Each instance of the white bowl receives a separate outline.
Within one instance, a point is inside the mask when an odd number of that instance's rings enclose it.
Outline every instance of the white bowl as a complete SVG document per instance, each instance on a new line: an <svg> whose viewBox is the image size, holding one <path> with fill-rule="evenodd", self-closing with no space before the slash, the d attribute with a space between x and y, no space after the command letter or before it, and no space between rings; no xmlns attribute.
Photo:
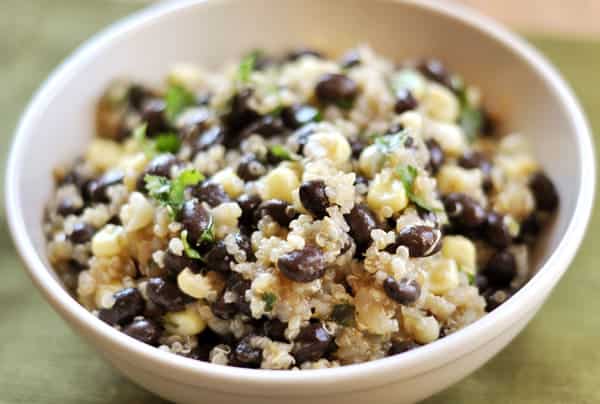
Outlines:
<svg viewBox="0 0 600 404"><path fill-rule="evenodd" d="M91 39L60 66L37 93L20 122L9 158L6 181L6 209L13 238L35 284L64 319L125 376L164 398L183 403L206 402L260 404L289 402L334 403L405 403L423 399L447 387L474 371L510 342L532 318L566 270L580 244L590 216L594 194L595 164L590 132L580 107L565 83L544 58L522 40L490 20L458 6L428 1L356 0L243 0L180 1L159 5L128 18ZM538 253L538 274L504 305L463 330L411 352L368 363L331 369L296 372L251 370L212 365L163 352L125 336L91 315L64 290L46 259L44 238L41 225L43 208L52 190L51 171L57 163L68 161L81 152L93 133L93 109L95 100L112 77L126 75L147 81L158 81L174 61L190 61L213 67L257 46L276 52L302 43L337 52L361 42L368 42L378 51L393 59L434 55L446 61L450 67L481 87L488 106L501 114L506 130L517 129L531 138L537 157L557 185L561 198L559 215Z"/></svg>

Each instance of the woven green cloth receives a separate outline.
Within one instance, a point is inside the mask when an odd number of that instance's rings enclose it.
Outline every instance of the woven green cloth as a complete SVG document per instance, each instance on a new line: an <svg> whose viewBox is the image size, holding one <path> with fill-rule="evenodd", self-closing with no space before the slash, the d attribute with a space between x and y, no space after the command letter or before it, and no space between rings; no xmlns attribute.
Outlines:
<svg viewBox="0 0 600 404"><path fill-rule="evenodd" d="M600 239L600 217L596 211L584 244L571 268L539 314L513 343L476 373L448 390L427 401L428 404L454 403L519 404L600 403L600 348L600 316L597 311L599 306L600 272L595 266L594 244ZM132 384L102 361L96 353L82 342L51 309L32 285L16 255L7 232L3 212L0 217L0 262L2 277L0 284L0 403L56 403L69 404L144 403L148 404L165 402ZM140 2L119 0L0 0L0 134L0 153L5 154L19 115L35 89L54 67L83 40L109 23L141 6ZM557 65L571 83L581 100L596 131L600 130L600 43L533 37L532 41Z"/></svg>

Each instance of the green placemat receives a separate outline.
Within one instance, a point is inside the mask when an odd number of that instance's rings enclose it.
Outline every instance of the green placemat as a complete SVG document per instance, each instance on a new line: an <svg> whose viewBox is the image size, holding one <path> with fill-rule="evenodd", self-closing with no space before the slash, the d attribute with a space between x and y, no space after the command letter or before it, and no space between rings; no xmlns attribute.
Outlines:
<svg viewBox="0 0 600 404"><path fill-rule="evenodd" d="M600 216L595 213L587 238L572 267L539 314L514 342L479 371L450 389L427 401L428 404L455 403L519 404L600 403L600 350L597 346L600 339L600 316L597 312L600 286L600 273L595 266L593 247L600 236ZM73 404L142 403L151 404L164 402L130 383L107 365L67 327L63 321L47 306L24 272L16 256L6 229L3 212L0 218L0 267L4 277L0 285L0 403L52 403ZM82 41L112 21L140 7L140 3L112 0L0 0L0 138L0 153L4 157L18 117L34 90L53 68ZM570 81L581 100L596 131L600 128L600 43L537 38L531 40L556 64Z"/></svg>

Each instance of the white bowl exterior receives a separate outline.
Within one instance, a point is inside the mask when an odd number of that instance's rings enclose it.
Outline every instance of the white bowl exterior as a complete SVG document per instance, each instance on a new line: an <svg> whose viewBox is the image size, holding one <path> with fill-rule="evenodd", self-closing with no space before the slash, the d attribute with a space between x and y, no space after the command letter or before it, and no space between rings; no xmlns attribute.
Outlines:
<svg viewBox="0 0 600 404"><path fill-rule="evenodd" d="M255 402L277 402L311 396L311 400L326 402L341 402L346 399L387 402L404 397L406 402L428 396L470 373L508 343L535 313L568 266L582 238L592 206L595 168L589 130L577 103L560 77L535 51L493 23L461 8L428 1L416 2L347 0L333 1L311 0L217 0L209 1L182 1L156 7L126 20L91 41L59 68L40 90L21 121L9 160L6 184L6 207L13 238L36 284L59 313L118 368L134 380L165 397L187 403L219 398L220 402L238 402L240 395L255 396ZM518 129L532 140L537 157L555 181L561 196L560 212L544 248L540 249L541 272L508 302L482 320L438 342L400 356L356 366L309 372L264 372L214 366L177 357L133 341L90 315L61 289L45 258L45 244L41 227L43 207L51 191L50 172L55 165L70 160L83 150L93 133L93 104L112 77L126 76L157 83L173 62L184 61L215 67L256 46L275 51L306 43L334 52L350 47L363 41L394 60L435 54L481 88L487 104L503 118L507 129ZM265 391L268 382L276 387Z"/></svg>

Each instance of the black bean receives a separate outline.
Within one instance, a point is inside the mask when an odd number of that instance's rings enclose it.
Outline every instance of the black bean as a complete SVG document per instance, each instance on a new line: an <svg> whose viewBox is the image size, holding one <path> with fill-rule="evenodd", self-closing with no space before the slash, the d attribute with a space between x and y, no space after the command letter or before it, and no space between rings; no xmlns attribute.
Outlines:
<svg viewBox="0 0 600 404"><path fill-rule="evenodd" d="M358 66L362 63L359 52L355 50L351 50L349 51L343 55L339 63L340 63L340 67L343 69L349 69Z"/></svg>
<svg viewBox="0 0 600 404"><path fill-rule="evenodd" d="M250 124L260 118L260 115L251 107L250 102L253 93L253 89L243 89L232 97L230 105L230 112L223 117L224 121L229 131L227 142L235 145L237 141L236 136L231 136L236 132L242 129Z"/></svg>
<svg viewBox="0 0 600 404"><path fill-rule="evenodd" d="M414 145L414 138L411 136L407 136L404 141L403 145L407 148L412 148Z"/></svg>
<svg viewBox="0 0 600 404"><path fill-rule="evenodd" d="M418 105L417 101L412 94L409 89L403 89L398 91L396 95L396 101L394 109L397 114L400 114L404 112L416 109Z"/></svg>
<svg viewBox="0 0 600 404"><path fill-rule="evenodd" d="M215 145L224 143L225 137L225 131L219 126L213 126L199 133L196 139L193 144L193 150L195 154L201 151L204 151Z"/></svg>
<svg viewBox="0 0 600 404"><path fill-rule="evenodd" d="M234 257L228 253L225 242L221 240L206 254L205 258L207 266L209 269L225 273L230 271L231 263L235 261ZM247 262L253 262L255 259L250 240L245 234L238 233L234 236L239 249L245 252Z"/></svg>
<svg viewBox="0 0 600 404"><path fill-rule="evenodd" d="M209 361L210 351L217 345L224 342L222 337L207 327L202 333L197 336L198 341L196 347L189 353L187 357L197 360L205 361Z"/></svg>
<svg viewBox="0 0 600 404"><path fill-rule="evenodd" d="M364 149L365 148L365 144L359 139L355 139L350 141L350 145L352 153L352 158L357 159L361 156L360 155Z"/></svg>
<svg viewBox="0 0 600 404"><path fill-rule="evenodd" d="M434 254L441 250L442 246L442 232L438 229L423 225L406 226L397 234L395 242L390 246L386 250L394 254L399 246L404 246L408 248L410 257L426 257Z"/></svg>
<svg viewBox="0 0 600 404"><path fill-rule="evenodd" d="M159 340L162 334L162 330L160 326L153 321L144 318L135 320L124 328L123 331L125 334L142 342L153 346L157 346L159 344Z"/></svg>
<svg viewBox="0 0 600 404"><path fill-rule="evenodd" d="M238 142L245 139L254 134L260 135L264 138L267 138L284 133L286 130L283 123L282 119L278 117L274 117L270 115L267 115L260 118L249 125L240 132L237 141Z"/></svg>
<svg viewBox="0 0 600 404"><path fill-rule="evenodd" d="M284 201L276 199L270 199L261 203L257 211L257 221L264 216L267 215L269 216L282 227L288 227L290 222L297 217L297 213L291 205Z"/></svg>
<svg viewBox="0 0 600 404"><path fill-rule="evenodd" d="M308 245L301 249L292 251L282 255L277 261L277 265L281 273L287 278L293 281L305 283L313 281L322 277L325 273L327 267L322 250L315 246Z"/></svg>
<svg viewBox="0 0 600 404"><path fill-rule="evenodd" d="M478 289L480 293L482 293L488 289L489 285L489 284L488 280L486 276L482 274L477 274L475 277L475 285Z"/></svg>
<svg viewBox="0 0 600 404"><path fill-rule="evenodd" d="M91 201L98 203L109 203L109 198L107 194L107 189L112 186L123 182L123 173L116 170L112 170L107 172L97 179L90 182L87 187L87 191Z"/></svg>
<svg viewBox="0 0 600 404"><path fill-rule="evenodd" d="M146 286L147 297L154 303L162 307L170 312L184 311L186 299L183 293L179 289L176 284L162 278L156 277L148 279Z"/></svg>
<svg viewBox="0 0 600 404"><path fill-rule="evenodd" d="M130 107L135 110L139 111L142 106L144 101L153 96L152 91L138 84L132 84L129 88L127 92L127 101Z"/></svg>
<svg viewBox="0 0 600 404"><path fill-rule="evenodd" d="M403 279L397 282L393 277L388 277L383 284L383 288L387 296L398 303L405 305L414 303L420 297L421 289L419 283L414 280Z"/></svg>
<svg viewBox="0 0 600 404"><path fill-rule="evenodd" d="M412 341L402 341L398 342L394 341L391 346L388 352L388 356L390 356L400 354L417 348L421 346L420 345Z"/></svg>
<svg viewBox="0 0 600 404"><path fill-rule="evenodd" d="M66 198L61 200L58 205L56 210L58 214L64 217L71 215L77 215L83 212L84 206L80 201L77 201L70 198Z"/></svg>
<svg viewBox="0 0 600 404"><path fill-rule="evenodd" d="M210 113L208 109L204 107L192 107L194 108L189 108L177 118L177 125L181 127L180 132L183 140L188 140L196 136L204 130L205 130L210 119Z"/></svg>
<svg viewBox="0 0 600 404"><path fill-rule="evenodd" d="M145 309L143 313L144 318L154 319L159 322L162 321L162 318L166 312L166 309L163 307L158 305L149 299L148 301L146 301Z"/></svg>
<svg viewBox="0 0 600 404"><path fill-rule="evenodd" d="M145 192L145 176L148 175L160 176L163 177L170 178L171 168L179 163L179 161L173 154L165 153L153 158L141 175L139 177L137 181L136 186L137 190L141 192Z"/></svg>
<svg viewBox="0 0 600 404"><path fill-rule="evenodd" d="M535 242L541 231L542 227L542 223L538 215L535 212L531 214L521 222L519 231L518 242L531 243Z"/></svg>
<svg viewBox="0 0 600 404"><path fill-rule="evenodd" d="M506 301L511 295L510 291L506 290L489 290L488 292L484 293L484 297L486 301L486 306L485 308L487 312L491 312Z"/></svg>
<svg viewBox="0 0 600 404"><path fill-rule="evenodd" d="M230 198L224 190L222 185L218 183L209 181L204 181L192 187L191 192L192 196L196 197L200 202L206 202L209 206L214 207L226 202L230 202Z"/></svg>
<svg viewBox="0 0 600 404"><path fill-rule="evenodd" d="M333 73L323 75L319 80L315 88L315 94L319 101L324 103L341 104L352 104L358 93L359 89L357 84L347 76L342 74Z"/></svg>
<svg viewBox="0 0 600 404"><path fill-rule="evenodd" d="M141 314L144 310L144 299L138 289L134 288L125 288L115 293L114 296L115 301L112 307L108 309L102 309L99 313L99 318L112 325L119 324L121 325L131 321L135 317Z"/></svg>
<svg viewBox="0 0 600 404"><path fill-rule="evenodd" d="M261 198L257 195L249 194L243 194L236 200L242 211L241 217L238 219L240 226L243 226L248 229L253 229L256 223L257 216L256 213L259 206L261 202Z"/></svg>
<svg viewBox="0 0 600 404"><path fill-rule="evenodd" d="M533 194L537 208L543 211L552 211L556 209L559 203L559 197L556 188L548 176L541 172L534 174L530 181L529 186Z"/></svg>
<svg viewBox="0 0 600 404"><path fill-rule="evenodd" d="M434 59L428 59L421 62L418 67L422 74L431 80L438 82L446 86L450 87L450 77L448 72L446 68L440 60Z"/></svg>
<svg viewBox="0 0 600 404"><path fill-rule="evenodd" d="M143 121L147 124L146 131L146 135L149 137L153 137L160 133L168 131L169 127L165 114L166 110L166 103L161 99L156 98L147 100L142 104L141 117Z"/></svg>
<svg viewBox="0 0 600 404"><path fill-rule="evenodd" d="M287 328L287 323L282 322L278 319L269 319L263 322L262 329L264 335L274 341L286 341L285 335L285 331Z"/></svg>
<svg viewBox="0 0 600 404"><path fill-rule="evenodd" d="M443 198L444 206L451 223L457 226L472 229L479 227L485 223L487 216L485 211L473 198L461 193L452 193L447 195Z"/></svg>
<svg viewBox="0 0 600 404"><path fill-rule="evenodd" d="M73 227L72 231L68 237L71 242L75 244L82 244L90 241L95 233L97 228L87 223L83 222L77 222Z"/></svg>
<svg viewBox="0 0 600 404"><path fill-rule="evenodd" d="M238 343L233 351L232 350L230 363L232 366L256 368L259 367L262 360L262 349L252 347L251 343L250 343L252 336L249 336L244 338Z"/></svg>
<svg viewBox="0 0 600 404"><path fill-rule="evenodd" d="M181 212L181 221L185 230L187 230L187 238L191 245L198 245L201 236L208 228L211 220L209 212L206 210L198 200L193 199L185 202L183 205Z"/></svg>
<svg viewBox="0 0 600 404"><path fill-rule="evenodd" d="M324 327L321 323L314 323L302 328L294 342L294 348L292 352L297 364L309 361L316 361L322 358L334 346L333 337Z"/></svg>
<svg viewBox="0 0 600 404"><path fill-rule="evenodd" d="M199 272L202 266L201 261L189 258L185 254L181 255L177 255L173 253L169 250L167 250L164 255L163 260L164 266L167 271L171 276L175 277L182 271L187 268L194 272Z"/></svg>
<svg viewBox="0 0 600 404"><path fill-rule="evenodd" d="M426 141L426 145L428 149L429 153L429 159L428 168L430 172L434 175L439 171L445 160L444 153L439 144L436 140L431 138Z"/></svg>
<svg viewBox="0 0 600 404"><path fill-rule="evenodd" d="M239 177L245 181L254 181L256 180L266 173L266 168L253 154L248 154L241 158L237 168L236 172Z"/></svg>
<svg viewBox="0 0 600 404"><path fill-rule="evenodd" d="M238 313L242 313L250 316L251 314L249 303L246 301L245 296L246 291L251 288L251 281L244 279L237 273L231 272L228 278L225 289L222 291L217 300L211 307L211 309L216 316L223 319L231 319ZM237 298L232 302L226 302L224 297L227 292L236 294Z"/></svg>
<svg viewBox="0 0 600 404"><path fill-rule="evenodd" d="M59 185L74 184L81 193L85 193L87 186L91 179L86 173L82 172L82 166L80 160L78 160L77 164L59 181Z"/></svg>
<svg viewBox="0 0 600 404"><path fill-rule="evenodd" d="M299 128L308 123L318 120L320 113L318 109L313 107L309 105L298 104L293 106L284 107L281 112L281 117L285 126L293 130L299 129Z"/></svg>
<svg viewBox="0 0 600 404"><path fill-rule="evenodd" d="M297 130L293 133L292 138L298 146L298 153L303 155L303 148L307 143L309 138L315 131L316 123L308 123L303 126Z"/></svg>
<svg viewBox="0 0 600 404"><path fill-rule="evenodd" d="M344 215L346 221L350 228L349 234L351 235L357 245L357 249L365 250L371 242L371 231L377 228L377 222L373 213L365 204L356 204L350 212L349 214Z"/></svg>
<svg viewBox="0 0 600 404"><path fill-rule="evenodd" d="M505 216L494 212L489 212L487 215L484 231L487 241L494 246L500 248L508 247L512 242L513 237L512 237L509 229L505 221Z"/></svg>
<svg viewBox="0 0 600 404"><path fill-rule="evenodd" d="M483 273L488 279L489 283L496 288L501 288L508 287L516 275L517 273L517 266L515 257L509 250L500 250L492 255L485 266Z"/></svg>
<svg viewBox="0 0 600 404"><path fill-rule="evenodd" d="M301 47L291 51L287 54L285 59L288 61L295 61L305 56L312 56L321 59L323 58L323 54L317 50L305 47Z"/></svg>
<svg viewBox="0 0 600 404"><path fill-rule="evenodd" d="M323 180L310 180L310 181L303 182L299 188L299 197L301 202L305 209L306 209L317 218L322 219L327 213L326 209L329 205L329 201L326 192L326 186Z"/></svg>
<svg viewBox="0 0 600 404"><path fill-rule="evenodd" d="M468 169L480 169L486 176L490 174L492 167L491 163L481 152L473 151L466 151L461 157L458 161L459 166Z"/></svg>

